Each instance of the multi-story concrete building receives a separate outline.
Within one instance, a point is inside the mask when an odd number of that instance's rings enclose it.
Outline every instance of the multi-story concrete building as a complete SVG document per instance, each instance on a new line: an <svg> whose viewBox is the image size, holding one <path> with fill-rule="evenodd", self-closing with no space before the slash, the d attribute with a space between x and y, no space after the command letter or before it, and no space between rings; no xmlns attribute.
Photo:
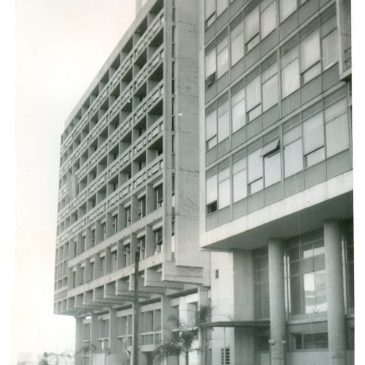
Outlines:
<svg viewBox="0 0 365 365"><path fill-rule="evenodd" d="M138 280L139 315L139 364L153 364L152 351L165 340L175 325L173 319L192 326L198 307L208 301L207 287L209 283L208 254L200 251L198 222L199 202L199 164L198 153L199 105L198 101L199 15L196 11L195 0L151 0L137 2L136 18L69 117L62 137L59 187L55 290L55 313L76 316L76 363L98 365L107 360L108 365L129 363L132 351L133 307L135 281ZM137 279L134 273L136 251L139 251L139 269ZM192 361L198 355L191 354Z"/></svg>
<svg viewBox="0 0 365 365"><path fill-rule="evenodd" d="M201 197L201 248L212 250L211 267L212 342L213 364L291 364L296 365L319 364L353 364L354 328L353 272L351 78L350 1L342 0L205 0L201 19L203 38L201 53L201 66L205 71L201 78L201 132L201 190L206 192Z"/></svg>
<svg viewBox="0 0 365 365"><path fill-rule="evenodd" d="M139 364L160 363L152 354L157 346L167 340L175 325L172 318L191 326L200 307L210 306L212 319L204 326L209 329L209 347L190 355L190 364L263 365L352 364L354 327L353 258L350 1L344 0L137 0L137 17L67 121L62 138L55 290L55 312L77 317L76 350L87 349L77 355L77 364L129 364L133 342L135 269L135 252L140 252L138 278ZM176 358L168 358L167 363L176 364Z"/></svg>

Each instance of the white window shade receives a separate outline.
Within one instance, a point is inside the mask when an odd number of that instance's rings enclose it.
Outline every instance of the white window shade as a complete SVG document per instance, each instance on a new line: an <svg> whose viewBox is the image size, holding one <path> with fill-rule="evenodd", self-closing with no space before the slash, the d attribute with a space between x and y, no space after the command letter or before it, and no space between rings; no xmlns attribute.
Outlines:
<svg viewBox="0 0 365 365"><path fill-rule="evenodd" d="M280 21L282 21L284 20L296 10L297 6L297 0L281 0L279 1L280 7Z"/></svg>
<svg viewBox="0 0 365 365"><path fill-rule="evenodd" d="M284 167L285 177L288 177L302 170L303 170L303 159L302 144L302 140L300 139L288 145L284 148Z"/></svg>
<svg viewBox="0 0 365 365"><path fill-rule="evenodd" d="M303 123L304 145L304 154L307 154L323 146L324 144L324 136L323 121L322 112L309 119Z"/></svg>
<svg viewBox="0 0 365 365"><path fill-rule="evenodd" d="M216 72L216 50L215 48L208 53L207 54L205 60L205 65L206 77L207 77Z"/></svg>
<svg viewBox="0 0 365 365"><path fill-rule="evenodd" d="M208 140L215 136L217 133L217 116L216 111L212 111L206 118L206 140Z"/></svg>
<svg viewBox="0 0 365 365"><path fill-rule="evenodd" d="M268 155L273 153L274 152L279 149L280 141L281 140L277 139L269 143L262 148L261 156L264 157Z"/></svg>
<svg viewBox="0 0 365 365"><path fill-rule="evenodd" d="M247 109L248 111L255 107L256 106L261 103L261 94L260 75L253 80L249 83L247 84L246 89L246 97Z"/></svg>
<svg viewBox="0 0 365 365"><path fill-rule="evenodd" d="M217 175L212 175L214 176L209 177L206 182L206 204L209 204L213 202L217 201L218 194L217 187Z"/></svg>
<svg viewBox="0 0 365 365"><path fill-rule="evenodd" d="M258 33L259 33L259 8L257 7L247 15L245 19L245 33L246 43L251 39Z"/></svg>
<svg viewBox="0 0 365 365"><path fill-rule="evenodd" d="M221 171L218 175L218 209L221 209L229 205L230 205L231 199L230 177L230 173L229 168L226 169Z"/></svg>
<svg viewBox="0 0 365 365"><path fill-rule="evenodd" d="M231 32L231 65L233 65L239 61L244 55L244 38L243 27L243 23L240 23L239 25L234 28Z"/></svg>
<svg viewBox="0 0 365 365"><path fill-rule="evenodd" d="M278 76L276 75L270 79L263 84L263 91L262 89L263 95L263 110L265 111L272 107L274 105L278 103Z"/></svg>
<svg viewBox="0 0 365 365"><path fill-rule="evenodd" d="M229 54L228 45L228 39L226 38L220 42L217 48L217 74L218 78L220 77L228 71Z"/></svg>
<svg viewBox="0 0 365 365"><path fill-rule="evenodd" d="M320 47L319 30L312 33L301 42L301 68L302 72L306 70L316 63L320 60Z"/></svg>
<svg viewBox="0 0 365 365"><path fill-rule="evenodd" d="M228 4L228 0L217 0L217 16L218 16L227 8Z"/></svg>
<svg viewBox="0 0 365 365"><path fill-rule="evenodd" d="M285 68L283 68L281 76L282 76L282 97L285 98L296 90L299 89L300 83L299 64L299 60L297 59L292 62L293 63L288 64Z"/></svg>
<svg viewBox="0 0 365 365"><path fill-rule="evenodd" d="M262 157L261 156L262 148L259 149L251 153L248 157L248 182L250 183L262 177L263 175Z"/></svg>
<svg viewBox="0 0 365 365"><path fill-rule="evenodd" d="M247 195L247 170L245 169L243 170L238 172L233 175L233 201L236 202L246 197Z"/></svg>
<svg viewBox="0 0 365 365"><path fill-rule="evenodd" d="M227 101L218 108L218 142L219 142L225 139L229 136L229 108L228 101Z"/></svg>
<svg viewBox="0 0 365 365"><path fill-rule="evenodd" d="M205 19L208 19L214 12L215 14L215 6L216 0L205 0Z"/></svg>
<svg viewBox="0 0 365 365"><path fill-rule="evenodd" d="M277 19L276 10L276 5L275 1L270 5L262 12L261 17L261 38L263 38L270 34L276 27L276 17Z"/></svg>
<svg viewBox="0 0 365 365"><path fill-rule="evenodd" d="M335 30L322 39L322 54L323 68L325 69L338 61L338 52L337 35L337 31Z"/></svg>
<svg viewBox="0 0 365 365"><path fill-rule="evenodd" d="M265 180L265 187L271 186L275 183L279 182L281 179L281 161L280 154L279 152L269 156L264 157Z"/></svg>
<svg viewBox="0 0 365 365"><path fill-rule="evenodd" d="M343 114L343 115L337 118L326 124L326 141L327 157L332 156L349 148L349 128L348 123L347 114Z"/></svg>

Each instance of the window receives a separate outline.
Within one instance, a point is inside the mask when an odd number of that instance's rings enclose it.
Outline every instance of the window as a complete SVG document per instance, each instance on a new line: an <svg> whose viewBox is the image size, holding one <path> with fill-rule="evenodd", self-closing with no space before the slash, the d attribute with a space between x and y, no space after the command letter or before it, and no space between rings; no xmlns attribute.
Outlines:
<svg viewBox="0 0 365 365"><path fill-rule="evenodd" d="M216 49L214 48L207 53L205 60L206 83L207 87L211 86L215 81L216 72L217 68L216 63Z"/></svg>
<svg viewBox="0 0 365 365"><path fill-rule="evenodd" d="M96 241L96 236L95 229L92 229L91 231L91 235L90 240L91 246L94 246Z"/></svg>
<svg viewBox="0 0 365 365"><path fill-rule="evenodd" d="M322 59L323 69L325 69L331 66L338 61L338 51L337 36L337 32L336 30L330 33L322 39Z"/></svg>
<svg viewBox="0 0 365 365"><path fill-rule="evenodd" d="M261 153L261 148L257 150L248 155L248 181L250 190L250 194L252 194L259 191L263 189L263 167Z"/></svg>
<svg viewBox="0 0 365 365"><path fill-rule="evenodd" d="M244 43L243 22L239 23L234 29L231 30L231 65L233 65L237 63L244 55Z"/></svg>
<svg viewBox="0 0 365 365"><path fill-rule="evenodd" d="M236 131L245 125L246 121L245 110L245 89L241 89L241 90L235 93L232 97L232 133Z"/></svg>
<svg viewBox="0 0 365 365"><path fill-rule="evenodd" d="M250 121L257 117L257 116L261 114L261 94L260 75L253 80L247 84L246 88L247 108L247 119Z"/></svg>
<svg viewBox="0 0 365 365"><path fill-rule="evenodd" d="M319 349L327 349L328 347L328 336L327 332L322 332L318 333L307 333L293 334L294 346L295 350Z"/></svg>
<svg viewBox="0 0 365 365"><path fill-rule="evenodd" d="M205 0L205 15L206 27L208 27L215 21L216 15L216 3L215 5L216 0Z"/></svg>
<svg viewBox="0 0 365 365"><path fill-rule="evenodd" d="M145 236L138 238L137 245L137 247L139 251L139 256L141 260L145 258L146 258L146 251L145 240Z"/></svg>
<svg viewBox="0 0 365 365"><path fill-rule="evenodd" d="M138 200L138 212L139 218L143 218L146 214L146 197L144 196L139 199Z"/></svg>
<svg viewBox="0 0 365 365"><path fill-rule="evenodd" d="M228 101L227 101L220 106L219 105L218 112L218 142L220 142L229 137L229 106Z"/></svg>
<svg viewBox="0 0 365 365"><path fill-rule="evenodd" d="M263 111L266 111L274 105L278 103L278 84L277 67L276 63L262 73L262 93L263 93L262 97Z"/></svg>
<svg viewBox="0 0 365 365"><path fill-rule="evenodd" d="M162 228L159 228L154 231L155 253L156 252L161 252L161 247L163 243L163 234Z"/></svg>
<svg viewBox="0 0 365 365"><path fill-rule="evenodd" d="M247 52L254 48L259 42L259 8L257 7L247 15L244 22L245 26L245 39L246 37L245 47Z"/></svg>
<svg viewBox="0 0 365 365"><path fill-rule="evenodd" d="M106 222L103 222L101 225L101 232L102 234L101 241L105 240L107 235Z"/></svg>
<svg viewBox="0 0 365 365"><path fill-rule="evenodd" d="M300 237L289 244L287 252L288 258L288 264L290 300L290 312L292 315L301 314L308 314L324 312L327 310L326 289L326 282L325 259L324 246L322 238L315 238L312 234L312 238L308 238Z"/></svg>
<svg viewBox="0 0 365 365"><path fill-rule="evenodd" d="M127 207L125 207L125 226L129 226L131 223L131 207L129 206Z"/></svg>
<svg viewBox="0 0 365 365"><path fill-rule="evenodd" d="M264 158L264 167L265 187L272 185L280 181L281 179L281 161L279 140L275 140L267 145L263 149L262 155Z"/></svg>
<svg viewBox="0 0 365 365"><path fill-rule="evenodd" d="M247 195L247 175L246 160L245 158L238 161L233 164L233 202L236 202L246 197Z"/></svg>
<svg viewBox="0 0 365 365"><path fill-rule="evenodd" d="M217 49L217 77L219 78L225 74L228 70L228 38L226 37L218 44Z"/></svg>
<svg viewBox="0 0 365 365"><path fill-rule="evenodd" d="M163 188L162 184L158 186L154 189L154 190L156 209L162 207L163 203Z"/></svg>
<svg viewBox="0 0 365 365"><path fill-rule="evenodd" d="M296 10L297 6L297 0L279 0L280 12L280 20L281 22L284 20Z"/></svg>
<svg viewBox="0 0 365 365"><path fill-rule="evenodd" d="M285 98L299 88L300 84L299 71L298 47L295 47L284 55L282 56L281 60L282 70L281 74L282 92L282 97Z"/></svg>
<svg viewBox="0 0 365 365"><path fill-rule="evenodd" d="M230 170L231 169L227 168L219 172L218 177L218 209L221 209L229 205L230 205L231 200L230 179Z"/></svg>
<svg viewBox="0 0 365 365"><path fill-rule="evenodd" d="M206 146L208 150L215 146L217 143L217 115L216 110L207 115L206 120L206 140L207 146Z"/></svg>
<svg viewBox="0 0 365 365"><path fill-rule="evenodd" d="M347 108L346 99L342 99L342 100L332 105L325 109L326 133L326 145L327 157L330 157L345 150L349 148L349 130L347 112Z"/></svg>
<svg viewBox="0 0 365 365"><path fill-rule="evenodd" d="M105 273L105 256L101 257L100 256L99 269L99 275L100 277L104 275Z"/></svg>
<svg viewBox="0 0 365 365"><path fill-rule="evenodd" d="M217 16L218 16L227 8L228 4L228 0L217 0Z"/></svg>
<svg viewBox="0 0 365 365"><path fill-rule="evenodd" d="M346 289L347 299L347 307L353 309L354 307L354 252L353 227L352 223L346 226L344 230L345 248L346 281L346 285L347 291Z"/></svg>
<svg viewBox="0 0 365 365"><path fill-rule="evenodd" d="M261 36L262 40L264 38L272 32L276 27L276 20L277 16L276 3L275 1L265 1L261 3Z"/></svg>
<svg viewBox="0 0 365 365"><path fill-rule="evenodd" d="M300 126L293 129L289 132L284 135L284 169L285 177L288 177L302 170L303 170L303 151L301 135L301 128Z"/></svg>
<svg viewBox="0 0 365 365"><path fill-rule="evenodd" d="M124 247L123 255L124 259L124 266L129 266L130 264L130 244L126 244Z"/></svg>
<svg viewBox="0 0 365 365"><path fill-rule="evenodd" d="M117 255L117 251L115 250L111 252L111 272L113 272L117 270L118 266Z"/></svg>
<svg viewBox="0 0 365 365"><path fill-rule="evenodd" d="M217 201L218 197L217 182L217 175L213 175L206 180L206 196L207 214L209 214L217 210Z"/></svg>
<svg viewBox="0 0 365 365"><path fill-rule="evenodd" d="M111 220L112 222L111 221L112 230L112 234L116 234L118 231L118 214L114 214L116 215L113 215Z"/></svg>
<svg viewBox="0 0 365 365"><path fill-rule="evenodd" d="M254 266L253 270L254 290L255 315L255 319L260 319L269 318L269 291L268 268L268 257L267 248L262 248L264 249L254 250L253 253Z"/></svg>
<svg viewBox="0 0 365 365"><path fill-rule="evenodd" d="M304 152L306 164L306 168L307 167L311 166L321 161L325 158L324 145L324 139L323 118L322 113L319 113L314 116L306 120L303 124L304 146Z"/></svg>
<svg viewBox="0 0 365 365"><path fill-rule="evenodd" d="M302 83L306 83L315 77L321 72L320 57L320 48L319 31L317 30L311 34L302 41L300 45L301 55L300 59L301 61L301 73Z"/></svg>

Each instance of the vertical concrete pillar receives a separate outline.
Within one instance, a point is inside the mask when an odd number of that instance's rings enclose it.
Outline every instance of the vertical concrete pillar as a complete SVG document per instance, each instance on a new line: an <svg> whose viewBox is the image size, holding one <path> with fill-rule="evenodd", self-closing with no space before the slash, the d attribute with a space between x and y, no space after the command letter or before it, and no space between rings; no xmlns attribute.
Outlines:
<svg viewBox="0 0 365 365"><path fill-rule="evenodd" d="M118 337L117 339L118 334L118 330L117 311L114 309L109 309L109 329L108 338L109 342L110 354L108 357L108 365L112 365L120 363L121 359L121 350L119 344Z"/></svg>
<svg viewBox="0 0 365 365"><path fill-rule="evenodd" d="M283 258L283 242L278 239L270 239L268 242L268 255L269 277L270 316L270 334L271 336L270 343L271 365L285 365L285 349L286 331L285 300Z"/></svg>
<svg viewBox="0 0 365 365"><path fill-rule="evenodd" d="M80 350L82 348L83 344L82 339L83 341L83 319L81 318L76 318L76 324L75 343L75 365L83 365L83 359L81 355Z"/></svg>
<svg viewBox="0 0 365 365"><path fill-rule="evenodd" d="M341 227L337 220L325 221L324 228L325 263L326 265L327 281L328 331L329 353L329 365L346 365L346 338L344 308L343 276L342 271Z"/></svg>

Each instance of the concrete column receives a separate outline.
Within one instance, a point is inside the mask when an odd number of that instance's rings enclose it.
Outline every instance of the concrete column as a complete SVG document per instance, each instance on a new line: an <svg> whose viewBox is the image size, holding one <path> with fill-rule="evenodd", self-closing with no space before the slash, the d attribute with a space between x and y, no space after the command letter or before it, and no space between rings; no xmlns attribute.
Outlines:
<svg viewBox="0 0 365 365"><path fill-rule="evenodd" d="M118 334L118 330L117 311L114 309L109 309L109 334L108 332L109 347L111 352L109 356L108 357L108 365L116 365L121 362L121 350L118 338L117 339Z"/></svg>
<svg viewBox="0 0 365 365"><path fill-rule="evenodd" d="M83 365L83 359L80 352L79 352L83 345L83 341L82 343L83 337L83 319L81 318L76 318L76 324L75 343L75 354L76 352L75 359L75 365Z"/></svg>
<svg viewBox="0 0 365 365"><path fill-rule="evenodd" d="M327 278L327 301L328 331L329 353L329 365L346 365L346 341L344 296L343 287L342 260L341 233L341 228L338 221L332 220L324 223L324 235L325 259Z"/></svg>
<svg viewBox="0 0 365 365"><path fill-rule="evenodd" d="M285 351L286 329L285 300L283 258L283 242L278 239L270 239L268 242L268 255L269 277L270 316L270 343L271 365L285 365Z"/></svg>

